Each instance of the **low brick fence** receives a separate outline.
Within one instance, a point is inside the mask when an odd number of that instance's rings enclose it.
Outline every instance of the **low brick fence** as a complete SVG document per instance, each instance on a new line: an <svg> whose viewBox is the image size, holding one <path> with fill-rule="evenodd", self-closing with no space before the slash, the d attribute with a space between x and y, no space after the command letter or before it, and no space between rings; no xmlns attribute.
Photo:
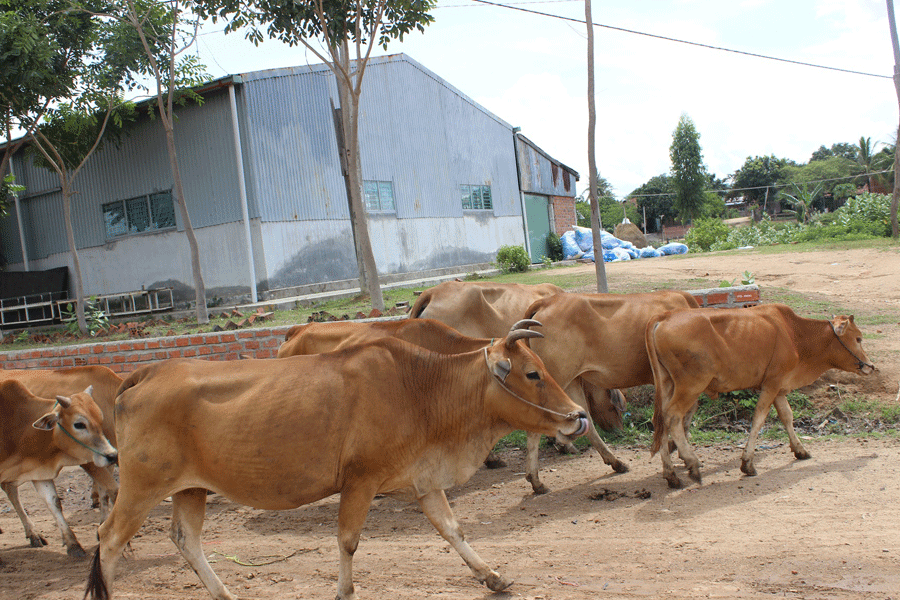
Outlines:
<svg viewBox="0 0 900 600"><path fill-rule="evenodd" d="M118 373L128 373L145 364L172 358L200 358L210 360L237 360L242 355L258 358L274 358L290 326L250 329L207 333L195 333L178 336L103 342L5 352L0 349L0 365L4 369L55 369L89 365L103 365ZM759 303L759 288L755 285L689 291L701 306L734 307L751 306Z"/></svg>

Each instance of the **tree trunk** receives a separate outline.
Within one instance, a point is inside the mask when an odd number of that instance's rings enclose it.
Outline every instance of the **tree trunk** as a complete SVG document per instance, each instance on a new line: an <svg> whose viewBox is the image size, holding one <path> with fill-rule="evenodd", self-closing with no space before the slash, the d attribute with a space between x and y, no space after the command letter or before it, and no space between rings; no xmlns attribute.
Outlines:
<svg viewBox="0 0 900 600"><path fill-rule="evenodd" d="M385 307L368 229L367 216L363 202L363 183L361 170L358 128L359 110L359 98L361 89L339 91L343 84L346 88L346 82L338 75L336 79L342 104L341 111L344 130L344 138L348 152L347 163L349 181L348 190L348 205L357 254L357 262L360 269L360 289L368 294L374 308L382 312ZM346 61L345 66L349 69L347 41L343 41L341 52ZM349 106L344 105L345 98L349 99Z"/></svg>
<svg viewBox="0 0 900 600"><path fill-rule="evenodd" d="M892 46L895 62L893 79L898 100L898 107L900 107L900 45L898 45L898 37L894 12L893 0L886 0ZM890 211L892 234L894 240L898 240L898 200L900 200L900 148L895 147L894 176L894 184ZM898 136L900 136L900 125L898 125ZM898 141L898 146L900 146L900 141Z"/></svg>
<svg viewBox="0 0 900 600"><path fill-rule="evenodd" d="M209 318L206 303L206 293L200 265L199 248L184 198L183 184L178 163L176 150L173 123L168 119L162 119L165 128L168 153L174 180L174 195L180 211L185 234L188 240L191 256L191 263L195 288L196 313L198 324L204 324L209 322Z"/></svg>
<svg viewBox="0 0 900 600"><path fill-rule="evenodd" d="M585 10L587 30L588 95L588 151L589 173L589 199L591 210L591 224L593 240L595 268L597 280L597 290L601 293L608 293L608 289L600 230L602 226L597 195L598 177L595 154L595 139L596 119L594 85L594 51L593 24L591 10L591 0L585 0Z"/></svg>
<svg viewBox="0 0 900 600"><path fill-rule="evenodd" d="M75 311L78 328L81 334L86 336L89 332L86 321L82 276L79 257L74 236L72 221L71 200L72 192L66 176L61 176L64 220L67 241L73 264L73 279L75 295Z"/></svg>

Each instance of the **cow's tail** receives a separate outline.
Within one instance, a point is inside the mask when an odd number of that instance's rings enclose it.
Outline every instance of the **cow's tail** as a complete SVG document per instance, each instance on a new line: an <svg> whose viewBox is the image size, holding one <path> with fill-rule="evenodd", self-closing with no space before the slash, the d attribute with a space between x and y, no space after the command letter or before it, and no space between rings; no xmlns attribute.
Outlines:
<svg viewBox="0 0 900 600"><path fill-rule="evenodd" d="M110 597L108 587L103 576L100 559L100 547L98 546L92 559L84 600L109 600Z"/></svg>
<svg viewBox="0 0 900 600"><path fill-rule="evenodd" d="M655 335L661 316L655 316L649 321L645 333L646 348L650 365L653 373L654 385L654 407L652 422L654 430L651 448L651 456L655 455L660 449L665 441L666 432L663 411L663 396L668 385L668 373L659 360L655 340Z"/></svg>

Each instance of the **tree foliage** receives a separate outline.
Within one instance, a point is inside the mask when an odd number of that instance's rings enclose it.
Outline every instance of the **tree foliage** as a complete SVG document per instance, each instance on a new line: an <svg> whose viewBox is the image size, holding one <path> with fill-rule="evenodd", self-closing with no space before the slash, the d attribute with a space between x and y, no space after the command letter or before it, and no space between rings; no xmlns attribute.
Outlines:
<svg viewBox="0 0 900 600"><path fill-rule="evenodd" d="M673 135L673 139L670 149L672 184L675 193L674 206L683 222L688 222L699 215L704 202L704 194L708 181L708 175L703 160L702 151L699 141L700 136L693 122L688 115L682 114Z"/></svg>
<svg viewBox="0 0 900 600"><path fill-rule="evenodd" d="M666 217L674 216L674 207L673 203L674 195L672 188L671 178L667 173L653 177L641 186L632 191L627 197L637 197L638 209L641 215L641 223L646 215L648 233L658 231L657 220Z"/></svg>
<svg viewBox="0 0 900 600"><path fill-rule="evenodd" d="M767 198L774 199L777 190L775 184L781 179L784 168L795 163L787 159L777 158L773 155L765 156L747 157L743 165L731 177L732 191L728 193L728 198L744 197L749 204L756 204L761 206L765 203Z"/></svg>

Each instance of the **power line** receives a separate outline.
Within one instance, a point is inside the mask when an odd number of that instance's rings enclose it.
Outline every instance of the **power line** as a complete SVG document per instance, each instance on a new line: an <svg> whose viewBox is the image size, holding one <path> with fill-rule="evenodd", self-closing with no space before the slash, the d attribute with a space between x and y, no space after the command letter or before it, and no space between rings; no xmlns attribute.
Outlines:
<svg viewBox="0 0 900 600"><path fill-rule="evenodd" d="M884 75L865 72L776 57L745 51L696 42L614 26L593 22L593 26L621 32L709 49L791 64L872 77L892 79L893 75ZM548 13L520 7L510 4L503 4L486 0L470 0L473 2L496 7L504 8L581 24L586 24L585 20Z"/></svg>
<svg viewBox="0 0 900 600"><path fill-rule="evenodd" d="M869 175L875 175L893 172L893 169L867 173L862 173L857 175L826 179L817 180L802 182L804 184L811 184L845 180L848 179L856 179L860 177L865 177ZM775 184L768 186L763 186L740 188L732 188L712 190L707 190L714 192L729 192L758 190L770 188L787 187L793 183L787 184ZM625 199L644 197L657 197L674 195L673 191L664 193L650 194L628 194Z"/></svg>

